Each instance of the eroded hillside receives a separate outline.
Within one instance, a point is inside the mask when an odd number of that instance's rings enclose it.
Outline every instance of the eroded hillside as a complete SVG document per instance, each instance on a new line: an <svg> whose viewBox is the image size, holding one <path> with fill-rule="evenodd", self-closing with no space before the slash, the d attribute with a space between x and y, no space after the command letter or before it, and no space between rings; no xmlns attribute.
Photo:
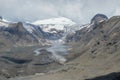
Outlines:
<svg viewBox="0 0 120 80"><path fill-rule="evenodd" d="M27 77L24 77L12 79L10 80L119 80L120 78L119 74L120 70L120 62L119 64L120 58L120 35L120 16L115 16L111 18L103 21L96 25L92 24L90 27L86 27L80 30L76 31L76 33L71 36L71 42L68 44L70 44L72 48L68 51L71 53L67 56L65 57L69 60L68 62L64 64L62 68L56 71L53 71L49 73L44 74L40 73L39 74Z"/></svg>

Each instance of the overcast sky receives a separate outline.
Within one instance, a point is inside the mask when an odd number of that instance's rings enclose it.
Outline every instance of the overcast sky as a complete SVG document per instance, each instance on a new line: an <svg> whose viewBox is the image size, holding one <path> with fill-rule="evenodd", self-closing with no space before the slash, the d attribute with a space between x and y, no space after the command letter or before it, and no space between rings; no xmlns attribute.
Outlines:
<svg viewBox="0 0 120 80"><path fill-rule="evenodd" d="M69 18L76 22L81 24L88 23L93 16L98 13L102 13L108 15L106 16L110 17L114 15L119 15L120 13L120 0L0 0L0 15L9 20L16 21L27 21L31 22L37 20L56 17L61 17L61 16Z"/></svg>

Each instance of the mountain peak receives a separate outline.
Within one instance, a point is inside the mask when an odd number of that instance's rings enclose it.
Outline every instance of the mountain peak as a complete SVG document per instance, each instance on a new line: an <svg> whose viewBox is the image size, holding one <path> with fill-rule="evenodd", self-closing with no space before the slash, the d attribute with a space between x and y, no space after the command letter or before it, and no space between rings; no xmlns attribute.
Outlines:
<svg viewBox="0 0 120 80"><path fill-rule="evenodd" d="M108 18L106 15L102 14L97 14L91 19L91 23L96 25L100 25L98 24L104 21L109 19Z"/></svg>
<svg viewBox="0 0 120 80"><path fill-rule="evenodd" d="M39 20L32 23L36 25L45 24L65 24L68 25L66 24L72 25L77 24L70 19L63 17L59 17L57 18L53 18L41 20Z"/></svg>

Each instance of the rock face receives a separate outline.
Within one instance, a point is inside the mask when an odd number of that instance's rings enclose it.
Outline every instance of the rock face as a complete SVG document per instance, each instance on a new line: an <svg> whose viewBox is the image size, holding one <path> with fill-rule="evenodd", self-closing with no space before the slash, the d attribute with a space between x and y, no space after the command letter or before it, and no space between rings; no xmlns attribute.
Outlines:
<svg viewBox="0 0 120 80"><path fill-rule="evenodd" d="M10 43L16 46L16 45L19 46L34 45L38 44L43 45L45 45L45 42L47 45L47 40L49 44L50 40L56 40L61 39L64 35L65 31L64 30L64 26L68 26L67 25L69 26L75 24L75 23L68 19L67 20L66 22L66 18L62 18L59 19L58 17L57 21L55 21L56 19L55 20L53 19L43 21L41 22L45 22L44 24L40 23L39 25L35 24L28 23L22 22L8 22L5 20L0 20L0 29L1 43L8 45L5 43ZM65 23L64 20L64 19L65 19Z"/></svg>
<svg viewBox="0 0 120 80"><path fill-rule="evenodd" d="M91 22L89 24L83 25L84 27L81 26L82 28L78 30L77 29L75 33L70 33L66 36L66 40L67 42L74 41L75 41L75 42L80 40L80 39L86 35L87 35L87 33L91 32L98 27L100 28L102 25L101 24L105 23L108 19L106 15L102 14L96 14L91 20ZM89 38L85 40L89 40L90 35L89 37L88 35L88 37L85 38ZM95 32L96 32L96 31L95 30ZM91 36L92 36L92 35L91 34Z"/></svg>
<svg viewBox="0 0 120 80"><path fill-rule="evenodd" d="M8 45L5 43L10 43L14 45L21 46L33 45L40 44L45 44L43 43L47 41L45 40L53 40L61 38L63 36L63 32L61 31L53 31L56 33L45 32L42 30L40 26L38 26L28 23L18 22L14 23L6 22L1 20L0 23L0 33L1 41L0 39L1 43L2 43L6 45Z"/></svg>
<svg viewBox="0 0 120 80"><path fill-rule="evenodd" d="M37 38L36 38L30 33L25 29L22 22L17 22L19 23L11 23L13 24L9 23L11 24L5 23L8 24L8 27L4 26L0 26L0 36L2 39L1 38L1 42L3 38L5 40L3 42L5 43L10 42L14 44L15 46L15 44L18 45L24 45L31 44L32 45L34 43L38 43L39 42ZM40 35L43 36L43 34Z"/></svg>
<svg viewBox="0 0 120 80"><path fill-rule="evenodd" d="M105 53L106 56L107 52L109 54L118 53L120 46L119 48L120 44L120 37L117 35L120 35L120 31L119 33L120 27L119 27L120 25L120 16L115 16L109 19L105 22L104 23L100 23L97 25L92 25L89 27L82 28L81 30L76 31L76 33L71 36L71 40L69 37L68 39L74 42L80 43L76 45L80 45L77 47L73 47L75 48L77 48L75 49L78 54L79 53L83 53L85 51L86 53L90 53L95 55L99 53L99 54L101 53ZM106 16L102 15L102 18L106 20L107 18ZM97 19L95 16L92 20L93 20L93 21ZM78 48L81 48L79 49L80 51L78 52L77 51L77 50L76 49ZM97 27L94 29L90 29L93 28L93 26ZM98 18L100 17L98 14Z"/></svg>
<svg viewBox="0 0 120 80"><path fill-rule="evenodd" d="M97 26L101 23L109 19L108 18L106 15L102 14L96 14L91 20L91 24L95 25L94 26L93 29L96 25Z"/></svg>
<svg viewBox="0 0 120 80"><path fill-rule="evenodd" d="M99 75L95 75L94 78L83 79L79 78L79 79L84 80L114 80L119 80L119 76L120 68L119 70L120 64L119 62L120 58L120 35L120 16L114 16L109 19L108 20L98 24L99 25L91 25L87 27L83 28L80 30L76 31L76 33L70 36L72 37L71 40L73 42L68 42L71 44L72 48L70 51L70 53L67 57L69 60L76 59L72 62L75 63L75 61L79 62L79 64L84 65L84 64L88 66L89 66L87 69L85 69L83 70L87 70L93 68L93 73L94 74L98 73ZM87 77L89 72L89 71L86 71L86 72L86 74L84 74L85 71L81 72L84 76L87 74ZM94 29L90 29L94 27L92 26L96 26L95 27ZM117 74L113 72L118 72L118 74ZM107 75L103 74L106 73L109 75ZM114 73L113 74L109 74L110 73ZM91 73L92 71L91 72L90 70L90 75ZM73 70L72 74L74 72ZM88 65L93 65L91 66ZM99 74L100 72L101 74ZM113 65L115 66L112 66ZM80 71L79 73L80 74ZM104 75L106 76L103 76Z"/></svg>

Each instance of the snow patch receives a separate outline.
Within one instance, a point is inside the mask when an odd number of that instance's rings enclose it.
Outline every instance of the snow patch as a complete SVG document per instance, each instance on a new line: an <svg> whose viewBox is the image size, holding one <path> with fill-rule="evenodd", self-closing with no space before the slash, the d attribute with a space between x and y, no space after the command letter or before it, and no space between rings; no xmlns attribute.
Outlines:
<svg viewBox="0 0 120 80"><path fill-rule="evenodd" d="M64 17L60 17L58 18L54 18L42 20L39 20L32 23L36 25L45 24L65 24L63 25L67 24L72 25L76 24L76 23L69 19Z"/></svg>
<svg viewBox="0 0 120 80"><path fill-rule="evenodd" d="M60 17L58 18L54 18L42 20L39 20L32 23L35 25L39 25L42 29L43 31L48 32L52 32L51 29L62 30L64 30L64 27L69 26L75 25L76 23L69 19L64 17Z"/></svg>
<svg viewBox="0 0 120 80"><path fill-rule="evenodd" d="M33 27L27 24L23 23L23 26L28 32L32 33L34 29Z"/></svg>
<svg viewBox="0 0 120 80"><path fill-rule="evenodd" d="M0 26L8 27L9 25L9 23L4 21L0 20Z"/></svg>

